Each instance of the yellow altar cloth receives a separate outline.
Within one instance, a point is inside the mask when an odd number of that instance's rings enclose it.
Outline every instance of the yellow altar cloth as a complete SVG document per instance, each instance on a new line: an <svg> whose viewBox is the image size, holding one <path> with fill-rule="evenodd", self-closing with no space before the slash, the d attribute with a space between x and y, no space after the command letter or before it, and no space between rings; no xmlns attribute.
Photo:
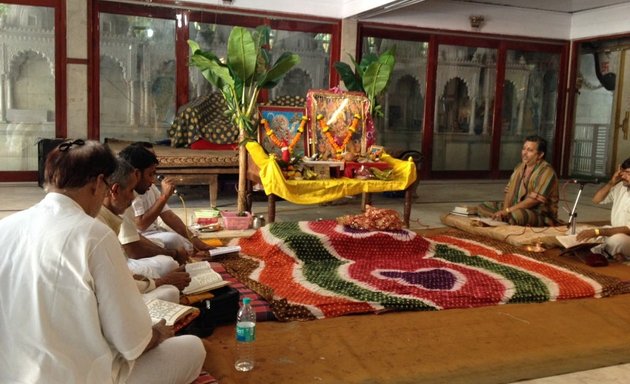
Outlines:
<svg viewBox="0 0 630 384"><path fill-rule="evenodd" d="M286 180L278 164L273 156L269 156L258 142L247 142L246 147L255 164L259 167L259 175L266 194L273 194L295 204L316 204L331 201L345 197L359 194L390 191L402 191L409 187L416 179L416 170L415 163L410 160L403 161L385 154L381 157L381 161L386 162L393 168L392 179L387 181L370 179L366 180L347 178L346 177L331 179L305 180Z"/></svg>

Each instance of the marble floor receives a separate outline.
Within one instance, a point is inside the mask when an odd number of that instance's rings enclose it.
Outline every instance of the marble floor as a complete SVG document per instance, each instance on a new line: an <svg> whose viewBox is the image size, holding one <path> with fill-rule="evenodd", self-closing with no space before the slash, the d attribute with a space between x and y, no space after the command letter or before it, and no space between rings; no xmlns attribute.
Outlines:
<svg viewBox="0 0 630 384"><path fill-rule="evenodd" d="M455 205L462 204L473 205L485 200L501 200L505 181L489 181L461 180L459 181L430 181L420 182L413 205L410 225L411 229L420 229L441 227L440 216L451 210ZM360 211L360 198L345 198L327 205L307 206L298 206L282 201L277 202L276 221L284 221L315 220L321 218L330 219L346 214L354 214ZM586 185L581 193L577 184L561 183L561 191L560 218L566 221L578 195L581 195L576 208L578 215L578 222L608 221L610 216L610 208L595 205L590 201L598 186L594 185ZM627 364L519 382L531 384L624 384L630 382L630 364ZM34 183L0 183L0 219L34 204L44 196L44 191ZM183 202L173 197L168 204L183 218L190 217L194 210L209 207L207 187L181 187ZM232 183L228 183L221 188L217 208L224 210L236 210L236 198ZM378 207L396 209L402 213L403 197L373 196L373 204ZM260 193L254 196L253 213L258 214L266 214L266 200L264 194Z"/></svg>

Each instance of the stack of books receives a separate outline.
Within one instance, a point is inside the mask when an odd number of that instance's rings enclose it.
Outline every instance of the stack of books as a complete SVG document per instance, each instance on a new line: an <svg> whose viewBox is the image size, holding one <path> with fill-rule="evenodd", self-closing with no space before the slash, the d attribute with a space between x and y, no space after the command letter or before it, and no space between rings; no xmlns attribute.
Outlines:
<svg viewBox="0 0 630 384"><path fill-rule="evenodd" d="M473 206L457 205L459 206L455 206L451 212L451 214L453 214L461 216L477 216L477 207Z"/></svg>

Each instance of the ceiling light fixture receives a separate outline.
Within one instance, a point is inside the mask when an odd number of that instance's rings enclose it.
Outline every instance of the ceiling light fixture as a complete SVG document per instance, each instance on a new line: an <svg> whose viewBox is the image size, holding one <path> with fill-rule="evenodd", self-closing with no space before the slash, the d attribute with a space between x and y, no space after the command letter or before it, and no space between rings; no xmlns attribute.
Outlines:
<svg viewBox="0 0 630 384"><path fill-rule="evenodd" d="M485 17L481 15L472 15L469 17L471 28L474 30L478 31L482 28L485 23Z"/></svg>

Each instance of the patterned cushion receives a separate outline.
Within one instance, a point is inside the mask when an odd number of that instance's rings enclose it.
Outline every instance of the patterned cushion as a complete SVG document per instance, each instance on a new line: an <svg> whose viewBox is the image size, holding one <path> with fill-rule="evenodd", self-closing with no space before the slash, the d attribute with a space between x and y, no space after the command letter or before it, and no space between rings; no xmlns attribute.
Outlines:
<svg viewBox="0 0 630 384"><path fill-rule="evenodd" d="M267 104L270 105L281 106L300 107L305 107L306 98L299 96L290 96L280 96L274 99Z"/></svg>
<svg viewBox="0 0 630 384"><path fill-rule="evenodd" d="M219 144L230 144L238 142L238 130L225 115L224 112L227 108L221 93L215 92L208 95L202 96L181 107L167 134L171 139L171 145L175 147L188 147L193 143L202 138L212 143Z"/></svg>

